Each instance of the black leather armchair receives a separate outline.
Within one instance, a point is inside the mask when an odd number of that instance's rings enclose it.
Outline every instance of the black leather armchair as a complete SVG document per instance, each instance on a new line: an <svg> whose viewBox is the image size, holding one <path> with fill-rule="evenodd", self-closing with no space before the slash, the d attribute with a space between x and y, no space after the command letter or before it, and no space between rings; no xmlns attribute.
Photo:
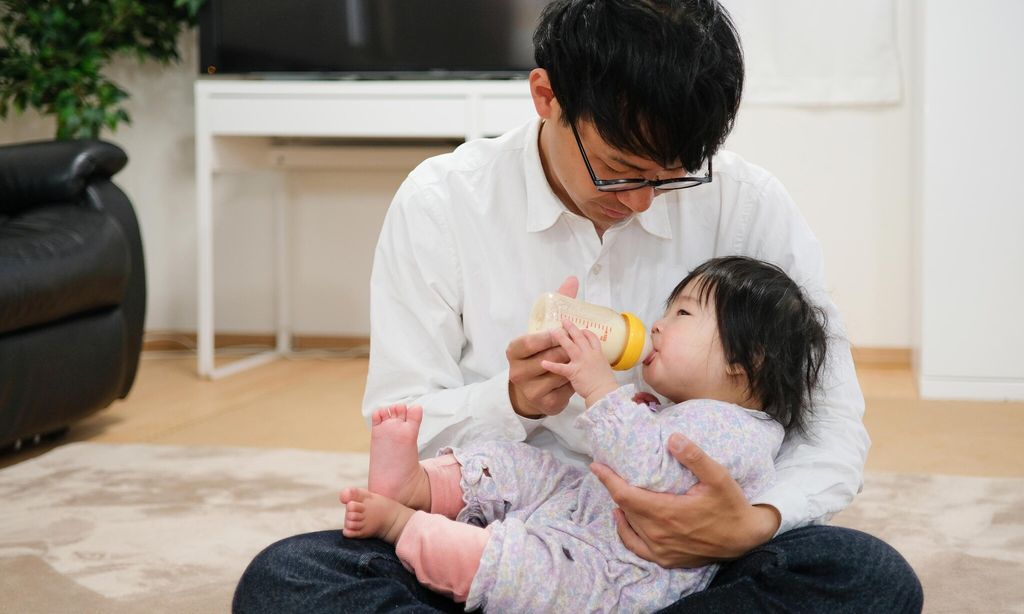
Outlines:
<svg viewBox="0 0 1024 614"><path fill-rule="evenodd" d="M135 378L141 347L146 298L145 274L141 238L132 204L110 178L128 162L125 153L115 145L100 141L44 141L0 147L0 450L35 436L53 433L127 395Z"/></svg>

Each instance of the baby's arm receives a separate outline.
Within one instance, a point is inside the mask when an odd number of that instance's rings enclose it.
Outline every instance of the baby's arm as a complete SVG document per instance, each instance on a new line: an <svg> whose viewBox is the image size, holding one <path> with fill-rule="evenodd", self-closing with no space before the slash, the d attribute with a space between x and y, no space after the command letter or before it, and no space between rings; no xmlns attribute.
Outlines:
<svg viewBox="0 0 1024 614"><path fill-rule="evenodd" d="M695 478L663 449L669 433L662 433L654 414L648 406L632 401L633 385L620 388L595 335L589 331L579 329L566 319L562 328L551 332L570 358L568 363L542 362L542 366L552 372L567 378L577 393L585 399L588 410L577 419L576 426L585 430L590 438L592 455L595 461L606 464L631 484L655 490L682 492L697 482ZM669 473L675 479L665 482Z"/></svg>
<svg viewBox="0 0 1024 614"><path fill-rule="evenodd" d="M584 430L590 442L593 460L608 466L630 484L652 490L664 492L685 492L697 482L696 477L670 455L666 448L668 437L673 432L679 432L696 441L700 441L700 434L679 420L664 421L647 406L633 401L634 386L626 385L613 391L592 406L576 420L575 426Z"/></svg>
<svg viewBox="0 0 1024 614"><path fill-rule="evenodd" d="M714 401L698 401L703 404L697 411L688 411L677 405L655 414L647 405L633 401L633 386L619 386L594 334L580 329L566 319L562 328L551 332L570 358L568 363L541 362L544 368L568 379L577 393L585 399L588 410L577 419L576 426L587 432L594 460L607 465L630 484L661 492L685 492L697 482L696 477L676 460L666 449L668 437L674 432L682 433L697 444L709 455L728 469L737 481L748 472L742 458L750 452L752 442L746 440L749 433L742 412L725 404Z"/></svg>
<svg viewBox="0 0 1024 614"><path fill-rule="evenodd" d="M587 408L620 386L602 351L600 342L594 333L588 330L581 330L566 318L563 322L563 328L552 330L552 336L566 352L569 358L569 363L557 363L550 361L542 361L541 366L551 372L568 379L576 393L584 398Z"/></svg>
<svg viewBox="0 0 1024 614"><path fill-rule="evenodd" d="M671 433L681 433L701 447L715 461L724 466L749 496L765 487L775 477L772 461L782 437L782 427L765 416L763 424L740 408L714 400L693 400L656 412L632 400L633 386L624 386L597 403L577 419L576 426L586 432L591 443L594 460L607 465L630 484L655 491L683 493L697 482L697 478L666 450Z"/></svg>

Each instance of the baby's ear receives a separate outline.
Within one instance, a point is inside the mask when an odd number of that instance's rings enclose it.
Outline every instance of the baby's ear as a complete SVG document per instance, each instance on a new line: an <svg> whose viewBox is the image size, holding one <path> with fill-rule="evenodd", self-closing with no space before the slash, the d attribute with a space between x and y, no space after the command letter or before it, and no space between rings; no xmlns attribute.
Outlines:
<svg viewBox="0 0 1024 614"><path fill-rule="evenodd" d="M765 359L765 354L762 348L753 351L752 364L752 375L760 370ZM748 376L739 362L732 362L727 365L726 373L731 376Z"/></svg>
<svg viewBox="0 0 1024 614"><path fill-rule="evenodd" d="M738 363L728 363L726 369L726 374L733 377L740 376L745 376L746 374L742 366Z"/></svg>

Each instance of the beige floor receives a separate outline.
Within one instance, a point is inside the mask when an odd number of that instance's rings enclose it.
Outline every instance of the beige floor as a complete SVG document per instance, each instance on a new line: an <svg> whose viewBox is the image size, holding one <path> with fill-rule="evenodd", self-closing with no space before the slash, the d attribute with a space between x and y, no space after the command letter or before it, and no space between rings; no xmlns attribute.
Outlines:
<svg viewBox="0 0 1024 614"><path fill-rule="evenodd" d="M304 357L280 361L213 383L196 378L194 357L184 354L176 356L145 356L135 386L129 398L75 425L62 442L79 441L280 447L341 451L368 451L368 431L359 413L367 362L362 358ZM918 400L909 369L877 368L858 371L867 402L866 422L874 443L868 461L868 470L998 476L1024 476L1024 403L943 402ZM46 452L53 445L44 445L0 456L0 468Z"/></svg>

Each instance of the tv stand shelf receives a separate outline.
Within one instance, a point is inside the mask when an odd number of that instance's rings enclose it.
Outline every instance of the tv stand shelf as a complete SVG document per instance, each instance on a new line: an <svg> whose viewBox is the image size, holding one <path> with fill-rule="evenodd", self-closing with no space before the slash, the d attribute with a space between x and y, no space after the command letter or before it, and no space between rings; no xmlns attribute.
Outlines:
<svg viewBox="0 0 1024 614"><path fill-rule="evenodd" d="M275 195L275 268L277 336L276 349L220 367L214 366L214 289L213 182L215 173L221 169L261 165L262 160L240 152L220 137L290 137L368 139L472 139L501 134L535 116L526 80L406 81L402 80L364 81L234 80L215 78L197 80L194 88L196 148L198 303L197 347L199 375L213 380L266 362L291 351L291 333L288 309L287 212L283 196Z"/></svg>

